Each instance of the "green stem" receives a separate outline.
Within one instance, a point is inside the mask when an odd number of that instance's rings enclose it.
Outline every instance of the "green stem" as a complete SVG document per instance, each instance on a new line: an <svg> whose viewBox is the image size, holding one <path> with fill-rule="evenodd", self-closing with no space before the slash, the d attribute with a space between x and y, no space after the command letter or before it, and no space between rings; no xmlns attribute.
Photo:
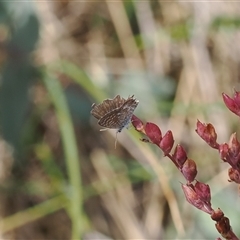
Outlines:
<svg viewBox="0 0 240 240"><path fill-rule="evenodd" d="M70 201L69 210L72 223L72 239L79 239L82 234L82 229L83 221L82 210L83 200L82 189L79 160L76 141L69 111L64 93L61 85L59 81L55 77L45 74L44 82L53 102L55 108L60 130L63 143L63 147L65 151L66 163L69 180L69 187L70 191L68 197Z"/></svg>
<svg viewBox="0 0 240 240"><path fill-rule="evenodd" d="M10 231L14 229L22 226L25 224L29 223L47 215L56 212L56 211L66 207L69 203L65 195L61 195L53 198L28 209L16 213L8 217L7 217L0 221L1 231L1 233L4 233Z"/></svg>

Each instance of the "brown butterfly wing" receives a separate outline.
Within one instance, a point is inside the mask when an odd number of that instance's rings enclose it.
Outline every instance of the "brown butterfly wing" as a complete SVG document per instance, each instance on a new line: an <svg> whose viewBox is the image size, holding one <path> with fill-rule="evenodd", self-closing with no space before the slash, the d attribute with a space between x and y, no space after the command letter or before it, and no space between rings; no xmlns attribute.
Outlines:
<svg viewBox="0 0 240 240"><path fill-rule="evenodd" d="M121 113L119 110L121 109L119 108L117 109L115 109L108 113L99 120L98 123L101 126L107 128L115 129L119 129L119 126L121 126L121 122L119 117Z"/></svg>
<svg viewBox="0 0 240 240"><path fill-rule="evenodd" d="M133 114L133 113L139 102L134 99L133 97L134 96L130 97L119 107L115 109L114 109L101 118L98 122L99 125L108 128L118 129L121 131L129 122Z"/></svg>
<svg viewBox="0 0 240 240"><path fill-rule="evenodd" d="M137 100L133 98L133 95L131 98L130 96L122 106L121 109L121 113L119 117L119 121L124 123L124 121L126 125L130 120L132 117L134 111L138 105L139 101L137 101Z"/></svg>
<svg viewBox="0 0 240 240"><path fill-rule="evenodd" d="M95 104L92 105L92 108L91 113L95 118L99 119L103 117L107 114L111 112L114 109L116 109L122 106L126 100L118 95L113 99L107 99L105 100L101 103L97 105Z"/></svg>
<svg viewBox="0 0 240 240"><path fill-rule="evenodd" d="M96 105L95 102L92 106L92 109L90 113L96 118L99 119L104 116L104 114L103 110L102 110L100 105Z"/></svg>
<svg viewBox="0 0 240 240"><path fill-rule="evenodd" d="M108 99L104 100L102 104L104 105L107 111L108 112L112 110L113 109L115 109L120 107L127 101L123 98L119 96L121 95L117 95L114 99Z"/></svg>

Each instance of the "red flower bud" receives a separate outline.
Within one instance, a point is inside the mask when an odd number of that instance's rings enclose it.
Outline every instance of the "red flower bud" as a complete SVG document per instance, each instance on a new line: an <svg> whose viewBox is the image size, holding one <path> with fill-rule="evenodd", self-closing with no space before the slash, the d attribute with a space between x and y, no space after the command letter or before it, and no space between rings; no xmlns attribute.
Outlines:
<svg viewBox="0 0 240 240"><path fill-rule="evenodd" d="M238 140L237 141L236 133L233 133L230 138L229 145L229 157L232 163L234 168L238 169L240 166L240 144Z"/></svg>
<svg viewBox="0 0 240 240"><path fill-rule="evenodd" d="M197 181L195 185L195 190L196 192L203 201L208 203L209 205L210 207L211 205L210 200L211 202L211 196L210 189L209 185L202 183Z"/></svg>
<svg viewBox="0 0 240 240"><path fill-rule="evenodd" d="M232 239L231 232L230 233L231 228L229 220L227 217L223 217L215 224L216 228L221 235L226 239Z"/></svg>
<svg viewBox="0 0 240 240"><path fill-rule="evenodd" d="M221 218L225 216L224 215L222 211L220 211L222 210L218 208L218 209L212 212L211 217L214 221L220 221Z"/></svg>
<svg viewBox="0 0 240 240"><path fill-rule="evenodd" d="M240 116L240 97L239 92L235 92L234 98L230 98L229 96L224 93L222 93L222 95L224 102L228 109L237 115Z"/></svg>
<svg viewBox="0 0 240 240"><path fill-rule="evenodd" d="M183 166L181 170L182 173L185 178L188 182L190 182L194 181L197 174L197 168L196 163L192 160L191 159L187 159L183 165Z"/></svg>
<svg viewBox="0 0 240 240"><path fill-rule="evenodd" d="M213 209L204 203L206 202L203 201L195 190L195 188L192 184L188 185L183 185L182 183L182 188L185 195L186 199L190 204L203 211L209 214L211 214L213 210L211 210Z"/></svg>
<svg viewBox="0 0 240 240"><path fill-rule="evenodd" d="M233 133L230 138L229 143L229 147L234 155L235 156L239 153L240 149L240 144L238 140L237 141L237 137L236 133Z"/></svg>
<svg viewBox="0 0 240 240"><path fill-rule="evenodd" d="M236 133L235 133L233 134L232 134L230 139L229 144L226 143L219 145L219 152L221 159L230 164L234 169L239 169L240 171L240 144L236 137Z"/></svg>
<svg viewBox="0 0 240 240"><path fill-rule="evenodd" d="M236 91L235 90L234 96L234 100L240 107L240 92Z"/></svg>
<svg viewBox="0 0 240 240"><path fill-rule="evenodd" d="M160 141L160 145L159 145L161 149L162 149L165 154L171 153L170 152L173 146L174 142L173 136L171 131L169 130L163 137L161 143Z"/></svg>
<svg viewBox="0 0 240 240"><path fill-rule="evenodd" d="M173 158L180 168L182 168L182 167L185 162L187 158L187 156L186 152L182 146L178 144L175 149L173 156Z"/></svg>
<svg viewBox="0 0 240 240"><path fill-rule="evenodd" d="M142 121L134 115L133 115L131 119L132 124L137 131L145 133L144 129L144 125Z"/></svg>
<svg viewBox="0 0 240 240"><path fill-rule="evenodd" d="M239 184L240 182L240 174L239 170L233 168L229 168L228 173L230 180L231 181L232 181Z"/></svg>
<svg viewBox="0 0 240 240"><path fill-rule="evenodd" d="M212 124L205 124L201 123L198 119L197 123L197 127L196 131L199 136L208 144L213 148L214 148L218 149L219 145L216 141L217 137L217 135L214 128Z"/></svg>
<svg viewBox="0 0 240 240"><path fill-rule="evenodd" d="M182 188L185 195L187 201L192 205L199 209L203 209L204 208L204 204L202 200L199 197L194 190L194 189L193 185L186 185L182 184Z"/></svg>
<svg viewBox="0 0 240 240"><path fill-rule="evenodd" d="M145 128L146 135L148 136L152 143L157 144L155 145L159 145L162 139L162 136L161 131L157 125L153 123L147 122Z"/></svg>
<svg viewBox="0 0 240 240"><path fill-rule="evenodd" d="M226 239L238 239L236 235L232 232L229 219L228 218L224 216L223 212L218 207L218 209L212 212L211 217L215 222L216 220L216 225L215 223L216 228L221 235Z"/></svg>
<svg viewBox="0 0 240 240"><path fill-rule="evenodd" d="M219 150L220 158L224 161L226 162L228 157L229 147L227 143L225 143L220 145L219 146Z"/></svg>

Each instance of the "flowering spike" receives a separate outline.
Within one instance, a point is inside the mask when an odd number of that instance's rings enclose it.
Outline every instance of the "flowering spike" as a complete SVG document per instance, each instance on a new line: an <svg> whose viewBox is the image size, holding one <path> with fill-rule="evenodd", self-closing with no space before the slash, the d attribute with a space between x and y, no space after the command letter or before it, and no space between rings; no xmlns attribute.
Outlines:
<svg viewBox="0 0 240 240"><path fill-rule="evenodd" d="M198 119L197 123L197 127L196 131L199 136L208 144L213 148L214 148L218 149L219 145L216 141L217 139L217 135L214 128L212 124L205 124L201 123Z"/></svg>
<svg viewBox="0 0 240 240"><path fill-rule="evenodd" d="M147 122L145 128L146 135L148 136L152 143L157 144L155 145L159 145L162 139L162 136L161 131L157 125L153 123Z"/></svg>
<svg viewBox="0 0 240 240"><path fill-rule="evenodd" d="M197 174L197 168L196 163L192 160L191 159L187 159L183 165L183 166L181 170L182 173L185 178L188 182L190 182L194 181Z"/></svg>
<svg viewBox="0 0 240 240"><path fill-rule="evenodd" d="M167 131L167 133L163 136L162 141L161 140L159 147L160 145L160 147L163 151L166 154L170 153L171 150L173 146L174 142L173 135L171 131Z"/></svg>
<svg viewBox="0 0 240 240"><path fill-rule="evenodd" d="M185 162L187 158L187 156L186 152L182 146L178 144L175 149L173 156L173 158L180 168L182 168L182 167Z"/></svg>
<svg viewBox="0 0 240 240"><path fill-rule="evenodd" d="M228 109L237 115L240 116L240 101L239 92L235 92L234 98L230 98L227 94L223 93L222 94L222 95L224 102Z"/></svg>

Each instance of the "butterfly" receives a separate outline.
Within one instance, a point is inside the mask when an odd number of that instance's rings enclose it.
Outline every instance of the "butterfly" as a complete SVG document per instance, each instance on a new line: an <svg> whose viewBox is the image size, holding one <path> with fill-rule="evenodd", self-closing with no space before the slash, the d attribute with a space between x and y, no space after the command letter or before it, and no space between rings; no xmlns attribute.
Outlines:
<svg viewBox="0 0 240 240"><path fill-rule="evenodd" d="M126 99L123 98L119 95L118 95L112 99L107 99L98 105L94 103L92 106L91 114L97 119L98 119L98 124L103 127L107 129L117 129L116 136L115 145L115 149L116 147L117 137L117 133L120 133L123 129L124 128L129 126L134 111L140 102L134 98L134 94Z"/></svg>

